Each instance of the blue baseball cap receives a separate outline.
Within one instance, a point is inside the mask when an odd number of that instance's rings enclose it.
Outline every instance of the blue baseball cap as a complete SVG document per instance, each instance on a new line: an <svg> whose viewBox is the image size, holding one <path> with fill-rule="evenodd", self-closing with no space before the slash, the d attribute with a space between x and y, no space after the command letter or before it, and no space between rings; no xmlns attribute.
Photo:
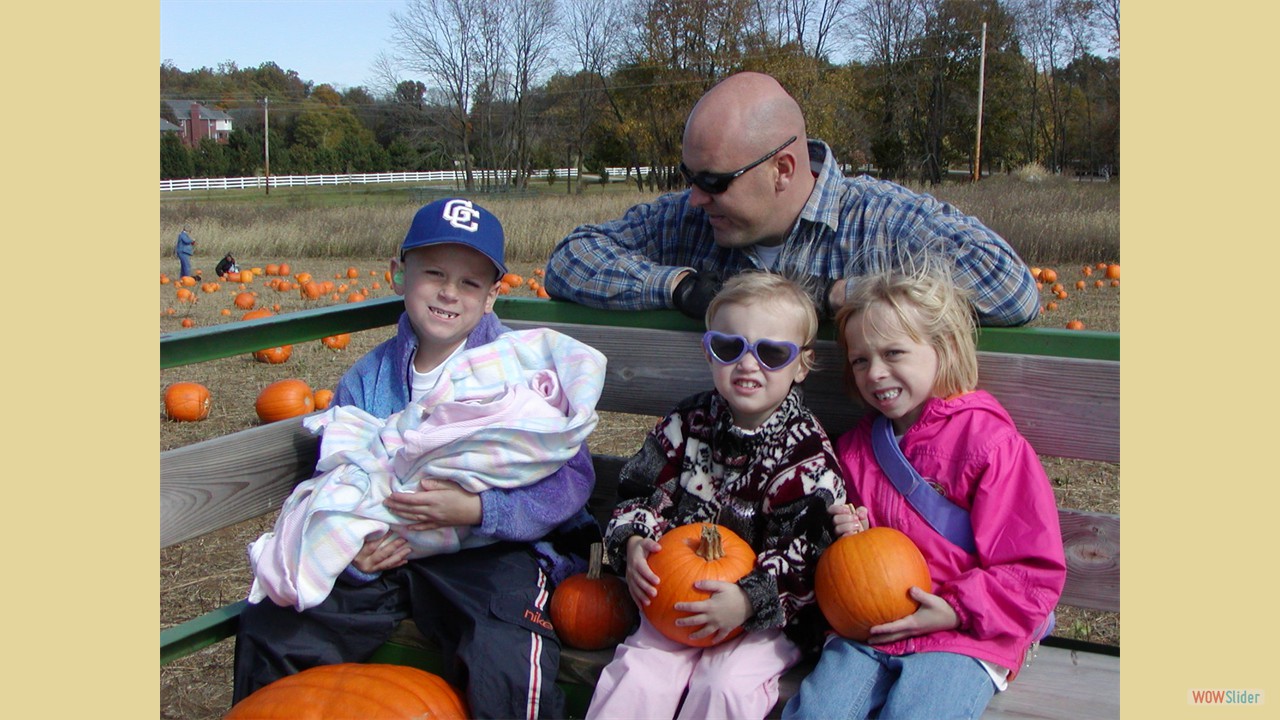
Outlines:
<svg viewBox="0 0 1280 720"><path fill-rule="evenodd" d="M399 251L402 262L408 250L433 245L447 243L461 244L479 251L495 264L500 276L508 272L504 263L504 233L500 222L493 214L469 200L458 198L446 198L425 205L416 213Z"/></svg>

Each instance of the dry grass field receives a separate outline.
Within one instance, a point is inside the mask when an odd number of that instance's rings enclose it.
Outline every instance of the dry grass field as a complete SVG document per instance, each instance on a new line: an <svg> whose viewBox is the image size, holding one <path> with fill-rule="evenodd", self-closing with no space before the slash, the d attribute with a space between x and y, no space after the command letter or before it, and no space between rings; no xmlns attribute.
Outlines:
<svg viewBox="0 0 1280 720"><path fill-rule="evenodd" d="M178 262L170 254L174 236L184 222L198 242L195 264L210 281L214 264L226 251L234 254L243 268L288 262L292 273L307 272L319 280L333 280L335 291L318 300L304 300L296 289L277 291L266 284L272 277L258 277L241 289L237 283L224 283L210 293L193 286L195 302L179 302L173 283L159 285L160 333L180 332L185 318L199 328L238 321L245 311L233 305L240 292L256 293L255 304L281 313L346 301L350 293L367 291L370 299L390 294L383 272L418 202L408 194L348 192L338 198L274 192L270 203L251 197L195 196L166 198L161 207L160 272L175 276ZM1089 330L1120 332L1120 289L1107 282L1095 288L1100 272L1085 276L1084 265L1119 262L1119 188L1058 183L1059 187L1025 186L1010 180L954 188L962 197L939 196L982 218L1008 239L1030 265L1055 268L1068 298L1058 299L1047 285L1042 291L1045 305L1056 301L1057 309L1044 311L1033 326L1062 328L1070 319L1081 319ZM389 327L354 333L349 347L335 352L314 341L294 346L288 362L271 366L244 356L161 371L157 399L161 451L254 426L253 400L264 385L289 376L303 379L314 388L331 387L356 358L392 334ZM250 582L246 545L272 526L272 514L165 549L160 554L162 629L244 597ZM584 197L549 194L535 198L480 200L504 220L509 239L508 256L511 270L527 277L544 262L552 244L578 223L613 218L642 197L633 190L591 188ZM229 705L232 641L228 640L160 669L161 718L220 718ZM1061 506L1112 513L1119 513L1119 465L1049 459L1045 463ZM193 424L165 421L159 390L180 379L201 382L213 390L210 418ZM624 455L634 452L655 418L606 413L592 440L593 451ZM1070 611L1060 614L1057 635L1119 644L1119 614Z"/></svg>

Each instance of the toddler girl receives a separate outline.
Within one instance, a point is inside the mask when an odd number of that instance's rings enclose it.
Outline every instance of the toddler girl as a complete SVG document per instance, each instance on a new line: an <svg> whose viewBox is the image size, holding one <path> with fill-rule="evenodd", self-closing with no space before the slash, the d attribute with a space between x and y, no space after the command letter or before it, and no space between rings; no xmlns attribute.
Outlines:
<svg viewBox="0 0 1280 720"><path fill-rule="evenodd" d="M604 535L611 563L624 572L631 595L640 607L648 604L661 581L647 564L649 555L660 550L657 539L669 529L695 522L719 523L743 538L756 552L756 568L737 582L700 581L697 588L712 593L709 599L674 606L690 614L676 623L694 629L690 637L723 639L741 625L745 633L709 648L691 647L666 638L642 618L640 627L620 645L597 683L587 718L693 718L764 718L776 703L778 678L801 658L801 648L817 649L817 637L806 639L803 632L820 630L813 587L815 561L832 539L828 505L844 502L844 487L828 437L803 403L799 384L811 369L818 319L810 298L796 283L768 273L746 273L729 280L708 306L703 344L716 389L684 399L648 436L642 448L620 471L619 501Z"/></svg>

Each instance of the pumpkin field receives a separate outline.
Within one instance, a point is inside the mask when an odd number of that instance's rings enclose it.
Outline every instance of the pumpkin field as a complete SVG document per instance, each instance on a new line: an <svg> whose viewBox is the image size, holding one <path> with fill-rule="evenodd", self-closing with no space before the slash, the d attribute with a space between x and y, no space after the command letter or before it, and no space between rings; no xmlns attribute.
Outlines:
<svg viewBox="0 0 1280 720"><path fill-rule="evenodd" d="M387 260L417 204L401 199L356 195L338 208L308 207L303 227L297 201L273 193L274 210L246 197L219 201L208 197L164 198L161 209L158 319L161 334L239 322L243 319L392 296ZM355 360L394 333L393 325L161 371L156 396L161 451L249 428L272 418L285 417L325 406L339 377ZM1096 187L1037 189L1067 195L1017 196L1007 206L972 195L954 201L981 218L1034 218L1025 231L988 222L1008 239L1041 279L1041 315L1031 326L1120 332L1120 285L1117 186L1104 202L1075 195L1099 191ZM244 597L251 581L245 547L275 522L272 514L160 550L162 630ZM586 209L570 200L481 201L502 218L508 234L506 294L539 299L543 266L553 242L579 223L617 216L634 198L626 196ZM160 669L161 718L222 718L230 703L233 640L226 640ZM1119 514L1119 465L1045 458L1045 465L1060 506ZM656 417L604 413L591 441L593 452L626 456L636 451ZM1118 645L1119 614L1069 610L1059 614L1057 635ZM200 271L200 281L182 281L172 250L174 237L185 223L199 244L192 266ZM235 255L241 274L217 278L212 269L227 251ZM1065 211L1082 224L1070 225L1052 214ZM321 251L310 241L323 227L326 234ZM178 385L175 393L166 407L165 391Z"/></svg>

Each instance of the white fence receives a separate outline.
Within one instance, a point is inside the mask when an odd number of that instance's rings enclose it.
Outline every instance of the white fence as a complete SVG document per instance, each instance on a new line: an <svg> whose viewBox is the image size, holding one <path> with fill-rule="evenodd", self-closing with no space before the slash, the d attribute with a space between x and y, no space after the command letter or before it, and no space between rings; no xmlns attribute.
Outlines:
<svg viewBox="0 0 1280 720"><path fill-rule="evenodd" d="M464 173L460 171L430 171L426 172L401 172L310 175L282 175L269 177L271 187L326 186L390 183L456 183L460 185L464 180ZM160 180L160 192L199 190L249 189L264 188L269 178L256 176L231 178L197 178L178 180ZM478 181L504 182L511 178L513 170L473 170L472 175ZM550 172L554 172L556 179L577 178L577 169L567 168L534 170L530 178L545 180ZM608 168L606 171L611 182L628 179L629 168ZM599 176L587 175L584 179L596 180ZM650 168L642 167L641 174L647 173Z"/></svg>

